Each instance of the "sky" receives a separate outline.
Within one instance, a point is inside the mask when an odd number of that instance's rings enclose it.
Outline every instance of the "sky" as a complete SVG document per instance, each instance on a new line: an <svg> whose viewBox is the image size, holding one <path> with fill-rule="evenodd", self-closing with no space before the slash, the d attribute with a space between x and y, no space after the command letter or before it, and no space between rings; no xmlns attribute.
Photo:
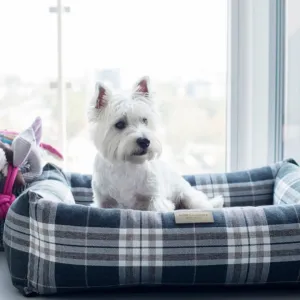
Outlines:
<svg viewBox="0 0 300 300"><path fill-rule="evenodd" d="M63 21L63 46L64 74L68 77L74 77L92 73L95 69L110 68L120 68L125 79L131 84L134 78L146 74L161 80L169 80L181 78L198 78L210 81L226 72L227 40L227 1L223 0L68 0L63 0L64 5L70 6L71 12L65 15ZM57 1L43 0L11 0L9 1L0 1L0 75L16 73L29 80L39 81L44 78L56 76L57 65L56 14L49 13L49 6L55 6Z"/></svg>

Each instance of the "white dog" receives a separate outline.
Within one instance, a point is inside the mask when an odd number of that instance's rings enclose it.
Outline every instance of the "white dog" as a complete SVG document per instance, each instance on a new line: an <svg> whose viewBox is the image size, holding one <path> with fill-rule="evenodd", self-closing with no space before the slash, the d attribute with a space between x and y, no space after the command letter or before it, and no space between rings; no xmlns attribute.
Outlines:
<svg viewBox="0 0 300 300"><path fill-rule="evenodd" d="M224 203L222 195L210 200L204 193L195 189L177 173L173 171L159 159L162 149L161 145L155 134L157 122L157 116L151 93L149 93L149 77L144 77L136 83L130 96L114 95L101 83L96 84L96 90L88 111L88 120L92 138L97 150L94 166L92 185L96 205L103 208L121 208L167 212L176 209L209 209L222 207Z"/></svg>

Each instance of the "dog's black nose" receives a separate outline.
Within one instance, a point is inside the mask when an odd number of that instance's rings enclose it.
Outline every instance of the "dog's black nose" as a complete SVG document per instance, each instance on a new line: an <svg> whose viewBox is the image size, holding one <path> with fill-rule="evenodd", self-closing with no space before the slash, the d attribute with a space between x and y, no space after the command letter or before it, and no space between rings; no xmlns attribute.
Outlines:
<svg viewBox="0 0 300 300"><path fill-rule="evenodd" d="M139 146L143 149L147 149L149 147L150 143L150 141L146 138L138 138L136 141Z"/></svg>

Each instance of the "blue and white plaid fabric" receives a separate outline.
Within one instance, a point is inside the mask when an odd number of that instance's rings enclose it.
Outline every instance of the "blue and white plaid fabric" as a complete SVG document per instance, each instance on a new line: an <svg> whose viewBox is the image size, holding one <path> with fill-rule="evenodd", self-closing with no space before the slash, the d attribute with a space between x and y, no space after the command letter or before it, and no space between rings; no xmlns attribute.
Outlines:
<svg viewBox="0 0 300 300"><path fill-rule="evenodd" d="M77 204L87 205L91 205L93 202L93 193L91 185L91 179L92 179L91 175L88 175L76 173L66 173L66 175L68 179L69 185L71 186L71 190L73 194L75 200Z"/></svg>
<svg viewBox="0 0 300 300"><path fill-rule="evenodd" d="M189 176L185 177L193 186L202 190L212 197L217 193L225 196L227 208L212 211L214 222L198 224L176 224L174 214L127 210L109 209L100 209L86 205L69 205L61 201L66 190L60 195L52 194L49 189L41 191L43 195L30 187L14 202L7 216L4 231L4 246L13 284L24 294L52 294L62 292L113 287L140 285L261 284L285 282L299 283L300 257L300 205L289 205L286 199L282 205L273 206L275 183L279 188L280 182L289 172L285 168L299 169L293 162L284 161L267 167L241 172L210 175ZM71 184L75 200L82 204L91 202L90 176L75 174L60 174L52 165L47 165L42 176L62 182L67 189ZM282 195L288 199L289 193L278 193L276 202ZM285 174L278 180L278 176L283 169ZM57 199L53 202L48 200L56 195ZM295 191L300 194L300 189L297 184Z"/></svg>

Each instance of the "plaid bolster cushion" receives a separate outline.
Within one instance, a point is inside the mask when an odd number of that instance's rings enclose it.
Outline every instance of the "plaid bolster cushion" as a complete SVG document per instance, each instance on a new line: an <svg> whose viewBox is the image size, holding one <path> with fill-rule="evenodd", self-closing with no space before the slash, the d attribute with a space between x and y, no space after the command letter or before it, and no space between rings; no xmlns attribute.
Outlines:
<svg viewBox="0 0 300 300"><path fill-rule="evenodd" d="M85 289L139 285L254 284L262 284L284 282L299 282L300 256L300 205L267 206L263 204L272 204L272 195L277 173L286 165L292 165L288 162L283 162L272 166L245 172L217 175L191 176L186 179L195 181L196 186L210 178L211 180L205 187L212 193L226 192L227 205L243 205L241 198L245 196L247 204L264 206L233 207L212 211L214 223L176 224L174 213L161 213L129 210L103 209L81 205L71 205L61 202L62 197L56 193L57 201L48 201L50 190L42 191L43 195L30 187L13 203L7 217L4 230L4 246L13 284L26 295L39 294L48 294ZM258 184L260 180L267 183L265 190ZM234 178L241 183L241 190L234 181L227 179ZM268 195L263 198L259 195Z"/></svg>

